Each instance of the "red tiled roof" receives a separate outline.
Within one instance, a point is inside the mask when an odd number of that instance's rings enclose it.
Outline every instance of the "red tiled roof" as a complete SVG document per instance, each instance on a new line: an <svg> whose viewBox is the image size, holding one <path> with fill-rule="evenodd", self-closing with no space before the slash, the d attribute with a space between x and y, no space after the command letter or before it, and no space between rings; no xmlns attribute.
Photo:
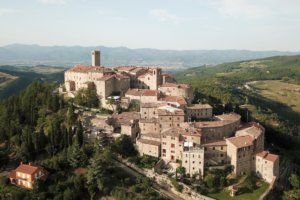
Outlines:
<svg viewBox="0 0 300 200"><path fill-rule="evenodd" d="M144 139L139 139L136 141L144 144L146 144L155 146L159 146L162 144L160 142L152 140Z"/></svg>
<svg viewBox="0 0 300 200"><path fill-rule="evenodd" d="M259 152L255 155L258 156L266 160L273 162L275 162L279 157L278 155L272 154L266 151L263 151Z"/></svg>
<svg viewBox="0 0 300 200"><path fill-rule="evenodd" d="M226 141L224 140L217 140L213 141L203 141L203 146L226 146Z"/></svg>
<svg viewBox="0 0 300 200"><path fill-rule="evenodd" d="M126 93L126 95L137 96L157 96L159 92L157 90L141 89L129 89Z"/></svg>
<svg viewBox="0 0 300 200"><path fill-rule="evenodd" d="M157 90L146 90L145 92L144 90L143 96L157 96L158 92Z"/></svg>
<svg viewBox="0 0 300 200"><path fill-rule="evenodd" d="M158 100L161 100L159 101L171 102L175 102L179 104L180 105L185 105L187 104L186 100L182 97L178 96L174 96L166 95Z"/></svg>
<svg viewBox="0 0 300 200"><path fill-rule="evenodd" d="M92 72L112 72L112 69L98 66L90 66L79 64L77 65L76 65L68 70L66 71L75 72L79 72L83 73Z"/></svg>
<svg viewBox="0 0 300 200"><path fill-rule="evenodd" d="M227 140L231 143L238 148L245 147L253 145L253 139L254 141L253 137L252 137L248 135L244 136L241 136L228 138L225 140Z"/></svg>
<svg viewBox="0 0 300 200"><path fill-rule="evenodd" d="M21 173L33 175L35 172L39 170L39 167L38 166L30 165L22 164L14 171L18 172L22 172Z"/></svg>

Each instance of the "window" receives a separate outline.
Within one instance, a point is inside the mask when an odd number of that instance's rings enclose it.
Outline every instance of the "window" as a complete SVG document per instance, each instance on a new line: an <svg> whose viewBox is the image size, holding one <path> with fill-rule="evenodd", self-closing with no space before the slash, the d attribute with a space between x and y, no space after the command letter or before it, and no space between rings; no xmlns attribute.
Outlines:
<svg viewBox="0 0 300 200"><path fill-rule="evenodd" d="M166 154L162 154L163 157L166 157Z"/></svg>
<svg viewBox="0 0 300 200"><path fill-rule="evenodd" d="M187 163L187 161L184 162Z"/></svg>
<svg viewBox="0 0 300 200"><path fill-rule="evenodd" d="M175 148L175 144L171 144L171 148Z"/></svg>
<svg viewBox="0 0 300 200"><path fill-rule="evenodd" d="M172 120L171 116L169 119L170 120Z"/></svg>
<svg viewBox="0 0 300 200"><path fill-rule="evenodd" d="M201 162L198 163L201 164Z"/></svg>
<svg viewBox="0 0 300 200"><path fill-rule="evenodd" d="M221 146L221 150L223 150L223 146Z"/></svg>
<svg viewBox="0 0 300 200"><path fill-rule="evenodd" d="M170 138L173 140L175 140L175 138L173 137Z"/></svg>
<svg viewBox="0 0 300 200"><path fill-rule="evenodd" d="M164 145L166 145L166 142L161 143Z"/></svg>
<svg viewBox="0 0 300 200"><path fill-rule="evenodd" d="M213 150L215 150L215 147L213 147Z"/></svg>
<svg viewBox="0 0 300 200"><path fill-rule="evenodd" d="M165 153L166 153L166 149L162 149L162 152Z"/></svg>
<svg viewBox="0 0 300 200"><path fill-rule="evenodd" d="M175 153L176 152L172 150L171 153Z"/></svg>

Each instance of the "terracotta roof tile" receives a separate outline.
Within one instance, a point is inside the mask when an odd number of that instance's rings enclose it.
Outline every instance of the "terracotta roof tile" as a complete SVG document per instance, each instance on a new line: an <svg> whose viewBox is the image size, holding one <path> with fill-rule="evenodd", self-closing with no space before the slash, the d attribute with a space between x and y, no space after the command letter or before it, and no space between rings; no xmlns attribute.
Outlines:
<svg viewBox="0 0 300 200"><path fill-rule="evenodd" d="M79 72L83 73L94 72L102 72L100 73L107 72L113 72L112 69L104 67L96 66L90 66L79 64L71 68L66 71L73 72Z"/></svg>
<svg viewBox="0 0 300 200"><path fill-rule="evenodd" d="M267 151L262 151L257 153L256 152L256 156L258 156L266 160L273 162L275 162L279 157L278 155L272 154Z"/></svg>
<svg viewBox="0 0 300 200"><path fill-rule="evenodd" d="M158 146L158 147L162 144L160 142L152 140L144 139L138 139L137 142L138 142L149 145Z"/></svg>
<svg viewBox="0 0 300 200"><path fill-rule="evenodd" d="M226 141L224 140L216 140L214 141L205 141L203 142L203 146L226 146Z"/></svg>
<svg viewBox="0 0 300 200"><path fill-rule="evenodd" d="M240 148L249 146L253 145L253 141L254 141L253 137L252 137L248 135L244 136L242 136L227 138L226 140L233 144L235 147Z"/></svg>

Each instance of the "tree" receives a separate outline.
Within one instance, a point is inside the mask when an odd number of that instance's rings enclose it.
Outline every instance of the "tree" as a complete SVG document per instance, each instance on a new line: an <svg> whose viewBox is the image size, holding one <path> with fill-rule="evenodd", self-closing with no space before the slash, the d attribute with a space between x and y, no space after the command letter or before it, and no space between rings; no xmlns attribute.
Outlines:
<svg viewBox="0 0 300 200"><path fill-rule="evenodd" d="M69 147L69 154L68 160L70 164L73 168L77 168L78 167L86 165L87 159L86 155L85 155L77 141L76 139L71 147Z"/></svg>
<svg viewBox="0 0 300 200"><path fill-rule="evenodd" d="M103 153L97 152L95 154L91 160L90 161L90 165L88 166L87 181L89 192L92 199L95 195L96 191L98 190L103 194L109 194L112 188L115 183L114 182L116 181L114 175L115 167L112 161L111 152L107 150L106 149Z"/></svg>
<svg viewBox="0 0 300 200"><path fill-rule="evenodd" d="M81 89L79 90L78 90L76 95L74 99L74 102L79 105L89 107L98 107L99 105L99 100L95 89Z"/></svg>
<svg viewBox="0 0 300 200"><path fill-rule="evenodd" d="M76 118L76 116L74 112L75 110L74 111L74 107L73 103L71 103L68 109L67 113L67 117L66 122L67 120L68 127L70 127L75 124Z"/></svg>
<svg viewBox="0 0 300 200"><path fill-rule="evenodd" d="M117 139L112 146L112 150L118 153L124 157L136 156L137 154L137 152L134 146L130 137L126 135L123 135Z"/></svg>
<svg viewBox="0 0 300 200"><path fill-rule="evenodd" d="M77 121L76 134L76 139L80 147L83 145L83 129L82 124L80 120Z"/></svg>
<svg viewBox="0 0 300 200"><path fill-rule="evenodd" d="M295 174L291 174L291 175L288 180L289 180L290 183L294 190L295 189L300 189L300 181L299 176L298 176Z"/></svg>

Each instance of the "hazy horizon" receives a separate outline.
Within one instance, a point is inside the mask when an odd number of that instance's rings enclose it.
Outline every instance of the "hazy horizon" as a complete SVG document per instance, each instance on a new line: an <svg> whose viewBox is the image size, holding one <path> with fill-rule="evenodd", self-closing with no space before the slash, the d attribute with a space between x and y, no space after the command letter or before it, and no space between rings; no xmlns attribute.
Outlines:
<svg viewBox="0 0 300 200"><path fill-rule="evenodd" d="M111 47L127 47L132 49L149 48L168 50L226 50L230 49L258 51L300 51L300 41L298 37L300 29L297 25L300 20L300 2L296 0L186 0L158 0L148 1L142 0L112 1L97 0L30 0L24 1L18 0L0 1L0 16L1 30L0 45L3 46L16 43L23 44L38 44L44 46L91 46L100 45Z"/></svg>

